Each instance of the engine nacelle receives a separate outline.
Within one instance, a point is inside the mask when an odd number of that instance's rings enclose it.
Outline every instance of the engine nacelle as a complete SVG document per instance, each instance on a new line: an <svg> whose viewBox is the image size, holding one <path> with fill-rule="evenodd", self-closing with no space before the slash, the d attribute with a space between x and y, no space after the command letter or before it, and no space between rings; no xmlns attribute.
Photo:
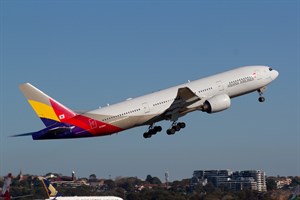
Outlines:
<svg viewBox="0 0 300 200"><path fill-rule="evenodd" d="M204 102L202 111L205 112L210 113L208 114L219 112L228 109L231 105L231 101L230 97L226 94L222 94L215 96L209 99Z"/></svg>

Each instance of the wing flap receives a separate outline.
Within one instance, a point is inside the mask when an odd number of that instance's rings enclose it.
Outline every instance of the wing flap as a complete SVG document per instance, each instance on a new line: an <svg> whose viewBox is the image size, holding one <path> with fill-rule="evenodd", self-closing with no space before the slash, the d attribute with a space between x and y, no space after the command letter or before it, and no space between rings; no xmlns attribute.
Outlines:
<svg viewBox="0 0 300 200"><path fill-rule="evenodd" d="M180 99L187 102L193 101L197 99L200 100L200 99L192 90L187 87L183 87L185 88L179 88L178 91L176 99Z"/></svg>
<svg viewBox="0 0 300 200"><path fill-rule="evenodd" d="M167 118L173 120L171 121L176 121L178 118L189 110L189 106L201 100L201 98L194 93L190 88L186 87L182 88L179 88L175 100L168 109L164 112L164 116Z"/></svg>

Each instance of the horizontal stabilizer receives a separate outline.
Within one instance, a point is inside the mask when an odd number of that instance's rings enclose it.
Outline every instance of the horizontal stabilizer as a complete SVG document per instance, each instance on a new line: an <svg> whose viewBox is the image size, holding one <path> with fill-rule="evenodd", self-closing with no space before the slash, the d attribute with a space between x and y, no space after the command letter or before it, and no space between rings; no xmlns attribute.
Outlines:
<svg viewBox="0 0 300 200"><path fill-rule="evenodd" d="M32 133L28 133L13 135L9 137L20 137L31 136L35 133L37 132L30 132Z"/></svg>
<svg viewBox="0 0 300 200"><path fill-rule="evenodd" d="M72 129L73 128L75 127L55 127L57 128L50 129L44 133L47 134L53 134L55 135L62 134L68 131L69 133Z"/></svg>
<svg viewBox="0 0 300 200"><path fill-rule="evenodd" d="M56 127L51 129L47 128L37 132L28 133L13 135L9 137L19 137L32 136L34 140L43 139L52 139L56 137L56 136L63 135L70 133L74 127Z"/></svg>

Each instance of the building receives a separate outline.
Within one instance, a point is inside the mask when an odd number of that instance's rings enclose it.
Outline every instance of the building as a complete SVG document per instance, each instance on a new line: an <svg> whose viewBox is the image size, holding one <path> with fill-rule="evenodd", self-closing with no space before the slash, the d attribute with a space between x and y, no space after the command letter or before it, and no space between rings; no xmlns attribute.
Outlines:
<svg viewBox="0 0 300 200"><path fill-rule="evenodd" d="M222 182L227 181L230 176L232 175L232 171L228 170L197 170L199 171L194 171L193 176L193 177L198 179L198 181L204 183L204 184L208 182L212 183L215 187L219 187L220 182Z"/></svg>
<svg viewBox="0 0 300 200"><path fill-rule="evenodd" d="M248 170L244 171L238 171L232 174L234 179L239 178L253 178L257 184L257 186L256 191L263 192L267 191L266 182L266 176L265 172L264 172L260 170Z"/></svg>
<svg viewBox="0 0 300 200"><path fill-rule="evenodd" d="M200 170L194 171L193 176L191 180L191 184L193 185L202 184L204 187L208 182L213 184L215 187L227 189L235 191L245 190L245 189L258 191L262 192L266 191L266 183L265 174L263 171L257 170L253 170L241 171L231 172L233 171L226 169L228 170Z"/></svg>
<svg viewBox="0 0 300 200"><path fill-rule="evenodd" d="M230 190L234 191L249 190L257 190L257 182L252 178L240 178L234 179L230 178L226 181L224 181L220 182L218 187L221 188Z"/></svg>
<svg viewBox="0 0 300 200"><path fill-rule="evenodd" d="M277 176L279 177L268 177L268 179L271 179L275 181L277 188L278 189L280 189L284 187L290 186L291 182L292 184L292 179L287 177L281 177Z"/></svg>
<svg viewBox="0 0 300 200"><path fill-rule="evenodd" d="M292 183L292 179L291 178L281 177L279 179L278 177L276 181L275 179L276 184L278 189L285 187L283 186L288 186Z"/></svg>

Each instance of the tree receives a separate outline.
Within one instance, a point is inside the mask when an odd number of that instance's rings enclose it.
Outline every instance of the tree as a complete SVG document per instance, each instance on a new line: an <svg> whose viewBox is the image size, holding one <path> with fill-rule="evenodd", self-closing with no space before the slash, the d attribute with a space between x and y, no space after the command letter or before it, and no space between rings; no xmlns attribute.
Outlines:
<svg viewBox="0 0 300 200"><path fill-rule="evenodd" d="M151 184L157 184L157 185L161 184L161 180L157 177L153 177L151 181Z"/></svg>
<svg viewBox="0 0 300 200"><path fill-rule="evenodd" d="M249 190L243 190L238 192L237 193L238 199L242 199L253 200L257 200L257 193L255 191Z"/></svg>
<svg viewBox="0 0 300 200"><path fill-rule="evenodd" d="M298 185L300 185L300 177L298 176L292 178L292 182L291 186L294 187Z"/></svg>
<svg viewBox="0 0 300 200"><path fill-rule="evenodd" d="M129 193L126 197L127 200L143 200L143 199L140 194L134 193Z"/></svg>
<svg viewBox="0 0 300 200"><path fill-rule="evenodd" d="M213 193L215 190L216 189L213 184L209 182L208 184L204 186L204 190L208 193Z"/></svg>
<svg viewBox="0 0 300 200"><path fill-rule="evenodd" d="M94 174L92 174L89 176L89 180L96 180L97 178L98 177Z"/></svg>
<svg viewBox="0 0 300 200"><path fill-rule="evenodd" d="M146 180L146 182L151 183L151 181L153 177L151 175L147 175Z"/></svg>
<svg viewBox="0 0 300 200"><path fill-rule="evenodd" d="M32 178L32 182L33 186L30 190L30 194L32 194L33 195L35 199L45 199L46 196L47 198L47 194L43 185L41 181L37 178ZM13 195L11 196L15 196L17 195Z"/></svg>
<svg viewBox="0 0 300 200"><path fill-rule="evenodd" d="M114 192L114 196L117 196L123 198L126 196L126 191L125 190L121 188L117 188Z"/></svg>
<svg viewBox="0 0 300 200"><path fill-rule="evenodd" d="M106 180L105 179L104 184L107 185L107 189L109 190L113 190L116 186L115 182L112 180Z"/></svg>
<svg viewBox="0 0 300 200"><path fill-rule="evenodd" d="M135 185L127 181L124 182L118 186L122 188L126 191L129 192L134 192L135 188Z"/></svg>
<svg viewBox="0 0 300 200"><path fill-rule="evenodd" d="M151 175L147 175L146 179L146 183L147 182L151 184L157 184L157 185L161 184L161 180L157 177L152 177Z"/></svg>
<svg viewBox="0 0 300 200"><path fill-rule="evenodd" d="M269 191L276 190L277 189L277 185L275 180L273 179L267 179L266 183L267 187L268 192Z"/></svg>

